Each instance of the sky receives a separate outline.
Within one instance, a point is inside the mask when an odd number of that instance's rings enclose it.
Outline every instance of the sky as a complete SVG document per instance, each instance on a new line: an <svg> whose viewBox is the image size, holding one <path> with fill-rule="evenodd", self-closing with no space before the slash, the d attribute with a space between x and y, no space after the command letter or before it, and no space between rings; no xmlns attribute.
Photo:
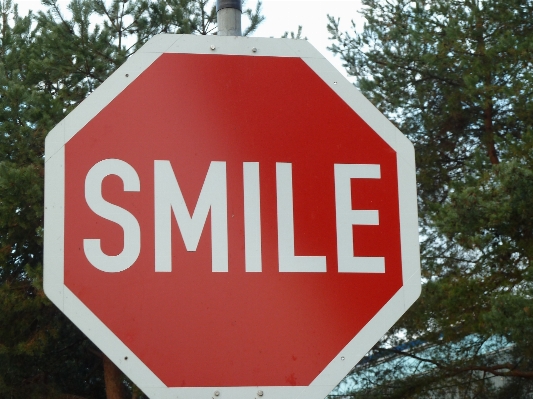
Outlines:
<svg viewBox="0 0 533 399"><path fill-rule="evenodd" d="M303 27L302 34L346 77L346 74L341 61L338 57L334 57L327 47L332 43L328 39L329 35L327 31L327 15L329 14L337 18L341 17L341 30L349 30L352 18L358 26L362 26L362 20L358 12L361 8L360 0L263 0L263 13L265 20L253 35L257 37L281 37L287 31L296 33L299 25ZM14 0L19 6L19 12L24 16L29 9L36 10L43 9L39 0ZM254 8L258 0L247 0L244 8ZM58 0L59 4L65 9L69 0Z"/></svg>

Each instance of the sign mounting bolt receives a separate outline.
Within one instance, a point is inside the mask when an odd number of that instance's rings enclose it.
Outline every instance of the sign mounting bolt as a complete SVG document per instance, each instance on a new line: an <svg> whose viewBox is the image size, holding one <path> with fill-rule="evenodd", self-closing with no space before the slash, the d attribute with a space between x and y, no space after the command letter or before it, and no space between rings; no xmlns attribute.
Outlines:
<svg viewBox="0 0 533 399"><path fill-rule="evenodd" d="M262 390L259 390L257 394L258 396L262 397L263 395L264 394Z"/></svg>
<svg viewBox="0 0 533 399"><path fill-rule="evenodd" d="M214 392L214 395L218 397L219 395L220 397L220 393L218 390Z"/></svg>
<svg viewBox="0 0 533 399"><path fill-rule="evenodd" d="M210 48L211 50L215 50L216 49L215 45L211 45Z"/></svg>
<svg viewBox="0 0 533 399"><path fill-rule="evenodd" d="M252 52L255 52L253 53L257 52L257 48L253 47L252 50Z"/></svg>

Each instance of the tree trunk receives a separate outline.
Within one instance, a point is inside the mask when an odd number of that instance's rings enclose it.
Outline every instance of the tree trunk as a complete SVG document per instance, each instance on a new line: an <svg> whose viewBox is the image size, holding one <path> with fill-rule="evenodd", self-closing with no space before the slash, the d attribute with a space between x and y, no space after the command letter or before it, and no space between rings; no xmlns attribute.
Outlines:
<svg viewBox="0 0 533 399"><path fill-rule="evenodd" d="M484 115L484 124L486 137L487 153L489 157L491 164L495 165L499 164L499 159L495 144L493 125L493 107L492 100L489 100L485 106Z"/></svg>
<svg viewBox="0 0 533 399"><path fill-rule="evenodd" d="M477 5L477 3L470 9L478 15L476 24L476 28L478 37L477 48L476 53L483 61L487 69L484 78L484 86L485 92L483 93L484 97L483 109L484 133L484 139L483 141L486 146L487 154L492 165L499 165L499 160L498 153L496 148L495 139L495 134L493 124L493 102L491 90L492 84L492 72L490 68L490 61L486 57L486 47L485 40L484 23L483 19L480 15L481 11Z"/></svg>
<svg viewBox="0 0 533 399"><path fill-rule="evenodd" d="M105 382L106 393L107 399L126 399L125 391L123 381L122 373L116 366L113 362L111 362L107 356L103 355L104 376Z"/></svg>

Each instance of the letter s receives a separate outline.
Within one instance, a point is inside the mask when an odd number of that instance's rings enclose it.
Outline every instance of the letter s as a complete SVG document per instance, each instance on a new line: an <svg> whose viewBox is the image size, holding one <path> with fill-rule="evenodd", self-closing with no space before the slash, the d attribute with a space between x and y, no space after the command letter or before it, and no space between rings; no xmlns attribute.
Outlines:
<svg viewBox="0 0 533 399"><path fill-rule="evenodd" d="M99 162L90 169L85 179L85 196L87 204L94 213L121 226L124 232L124 245L121 253L113 256L102 253L100 239L83 239L84 251L87 258L92 265L101 271L114 273L126 270L136 261L140 253L140 229L138 221L131 213L120 207L104 200L102 196L102 181L109 175L116 175L122 179L125 191L140 191L140 181L137 173L133 167L124 161L116 159L107 159Z"/></svg>

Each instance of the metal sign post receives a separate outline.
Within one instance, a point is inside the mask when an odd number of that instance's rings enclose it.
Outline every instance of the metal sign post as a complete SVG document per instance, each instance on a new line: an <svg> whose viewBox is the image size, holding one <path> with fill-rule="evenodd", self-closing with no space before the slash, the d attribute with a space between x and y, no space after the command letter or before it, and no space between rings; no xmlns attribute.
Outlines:
<svg viewBox="0 0 533 399"><path fill-rule="evenodd" d="M218 32L218 36L242 36L241 23L242 7L241 0L217 0L216 8L217 12Z"/></svg>

